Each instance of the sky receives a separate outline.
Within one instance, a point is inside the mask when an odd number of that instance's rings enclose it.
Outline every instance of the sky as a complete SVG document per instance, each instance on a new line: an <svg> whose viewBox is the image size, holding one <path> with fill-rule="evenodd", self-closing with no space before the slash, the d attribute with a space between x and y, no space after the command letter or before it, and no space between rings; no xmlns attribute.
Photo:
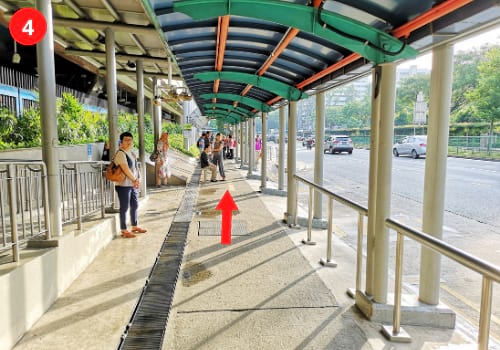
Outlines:
<svg viewBox="0 0 500 350"><path fill-rule="evenodd" d="M483 45L488 43L493 45L495 44L500 45L500 26L493 29L485 32L458 42L454 46L454 52L465 51L469 50L473 48L479 48ZM432 63L432 53L428 53L413 60L409 60L402 63L398 65L398 68L407 68L413 65L417 65L418 68L424 68L431 69Z"/></svg>

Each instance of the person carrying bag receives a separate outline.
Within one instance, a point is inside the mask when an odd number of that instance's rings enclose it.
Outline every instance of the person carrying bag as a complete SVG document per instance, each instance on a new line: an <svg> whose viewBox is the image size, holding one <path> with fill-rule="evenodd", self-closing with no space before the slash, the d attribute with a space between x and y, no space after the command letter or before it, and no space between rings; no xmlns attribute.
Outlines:
<svg viewBox="0 0 500 350"><path fill-rule="evenodd" d="M132 152L133 140L133 135L129 132L125 132L120 135L121 142L120 149L115 155L113 162L120 167L125 176L124 180L116 183L115 190L117 193L120 205L120 224L121 236L125 238L131 238L135 237L137 233L145 233L148 231L138 226L138 190L140 182L140 174L136 155ZM127 230L127 213L130 210L131 231Z"/></svg>

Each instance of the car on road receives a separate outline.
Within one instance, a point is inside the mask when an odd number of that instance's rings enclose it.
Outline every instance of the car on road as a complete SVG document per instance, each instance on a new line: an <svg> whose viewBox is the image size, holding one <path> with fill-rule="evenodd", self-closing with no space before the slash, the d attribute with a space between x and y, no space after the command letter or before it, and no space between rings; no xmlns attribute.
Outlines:
<svg viewBox="0 0 500 350"><path fill-rule="evenodd" d="M324 143L323 149L325 154L328 152L332 154L337 153L347 152L348 154L352 154L353 150L353 144L352 140L349 136L343 135L334 135L327 138Z"/></svg>
<svg viewBox="0 0 500 350"><path fill-rule="evenodd" d="M403 138L393 145L393 156L398 157L401 155L408 155L415 159L416 159L423 155L426 155L427 141L427 135L416 135L412 136L407 136Z"/></svg>

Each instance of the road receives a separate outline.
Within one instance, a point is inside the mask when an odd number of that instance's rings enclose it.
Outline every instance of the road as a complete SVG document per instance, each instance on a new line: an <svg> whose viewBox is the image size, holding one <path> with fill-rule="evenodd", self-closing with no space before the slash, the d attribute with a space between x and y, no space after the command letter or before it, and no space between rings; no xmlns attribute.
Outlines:
<svg viewBox="0 0 500 350"><path fill-rule="evenodd" d="M443 240L475 256L500 266L500 162L493 162L467 159L447 158L447 165L445 207L443 231ZM422 223L423 190L426 158L416 159L400 157L392 159L392 180L391 217L417 229L421 229ZM368 185L369 151L356 148L352 155L344 154L324 154L324 187L366 206L368 201ZM481 276L448 259L443 258L440 299L454 310L458 316L477 325L481 291ZM418 295L420 248L418 244L405 240L404 284ZM334 208L334 221L343 231L345 240L354 247L356 243L355 213L337 204ZM314 149L308 150L299 145L297 149L297 174L313 180ZM491 333L496 341L500 341L500 286L495 284L492 308ZM395 234L391 234L391 253L390 266L394 266ZM300 203L307 206L307 193L305 189L299 193ZM326 218L326 203L323 203L323 214Z"/></svg>

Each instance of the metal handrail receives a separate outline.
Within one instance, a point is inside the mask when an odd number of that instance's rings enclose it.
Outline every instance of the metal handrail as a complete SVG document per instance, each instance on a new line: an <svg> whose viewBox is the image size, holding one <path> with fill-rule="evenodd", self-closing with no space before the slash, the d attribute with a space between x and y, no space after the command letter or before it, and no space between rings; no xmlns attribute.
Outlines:
<svg viewBox="0 0 500 350"><path fill-rule="evenodd" d="M337 266L332 260L332 250L333 204L333 200L352 209L358 213L357 236L357 246L356 283L355 290L361 290L362 261L363 247L363 237L364 219L368 214L368 209L365 207L347 198L337 194L313 182L295 174L293 177L295 181L295 189L298 195L298 190L299 182L301 182L318 192L328 196L328 218L326 259L321 261L322 265L333 267ZM312 210L309 210L308 225L308 234L307 241L302 241L307 244L310 244L311 240L312 222ZM298 217L298 196L297 194L295 205L295 216L294 221L297 225ZM309 191L309 207L311 208L314 201L314 191ZM353 290L348 293L354 294Z"/></svg>
<svg viewBox="0 0 500 350"><path fill-rule="evenodd" d="M44 163L39 161L25 162L10 161L8 162L0 162L0 235L2 239L0 250L7 249L12 249L12 261L16 262L20 260L19 246L23 243L35 237L45 235L45 239L50 239L49 224L50 217L48 207L47 171Z"/></svg>
<svg viewBox="0 0 500 350"><path fill-rule="evenodd" d="M32 239L44 235L44 239L51 239L48 193L47 172L44 162L40 161L0 161L0 251L12 249L12 262L20 261L19 246ZM99 211L104 218L105 212L105 207L113 202L113 193L110 182L104 178L103 171L109 162L93 161L61 161L60 165L61 177L61 208L63 223L77 222L77 229L81 229L82 219Z"/></svg>
<svg viewBox="0 0 500 350"><path fill-rule="evenodd" d="M438 253L447 257L478 273L483 276L479 325L478 344L478 350L487 350L488 348L493 289L492 282L500 283L500 267L478 258L445 242L426 233L411 228L389 218L384 222L387 227L397 232L394 305L393 314L393 333L398 334L400 330L403 251L403 235ZM313 202L313 189L328 196L329 200L328 213L328 226L327 261L329 261L331 251L332 201L334 200L357 211L358 215L357 255L356 272L356 291L361 290L361 273L363 242L363 218L368 215L368 209L346 198L328 190L298 175L294 175L296 193L300 182L309 186L309 207ZM312 210L308 210L308 240L310 240L310 233ZM298 211L298 196L297 194L294 223L297 223Z"/></svg>
<svg viewBox="0 0 500 350"><path fill-rule="evenodd" d="M403 236L410 238L426 247L459 263L483 276L479 325L478 346L478 350L487 350L488 348L492 297L493 289L492 282L500 283L500 267L478 258L439 239L428 234L411 228L395 220L388 218L385 221L387 227L397 231L396 269L393 320L393 333L398 334L400 329L401 302L403 245Z"/></svg>

